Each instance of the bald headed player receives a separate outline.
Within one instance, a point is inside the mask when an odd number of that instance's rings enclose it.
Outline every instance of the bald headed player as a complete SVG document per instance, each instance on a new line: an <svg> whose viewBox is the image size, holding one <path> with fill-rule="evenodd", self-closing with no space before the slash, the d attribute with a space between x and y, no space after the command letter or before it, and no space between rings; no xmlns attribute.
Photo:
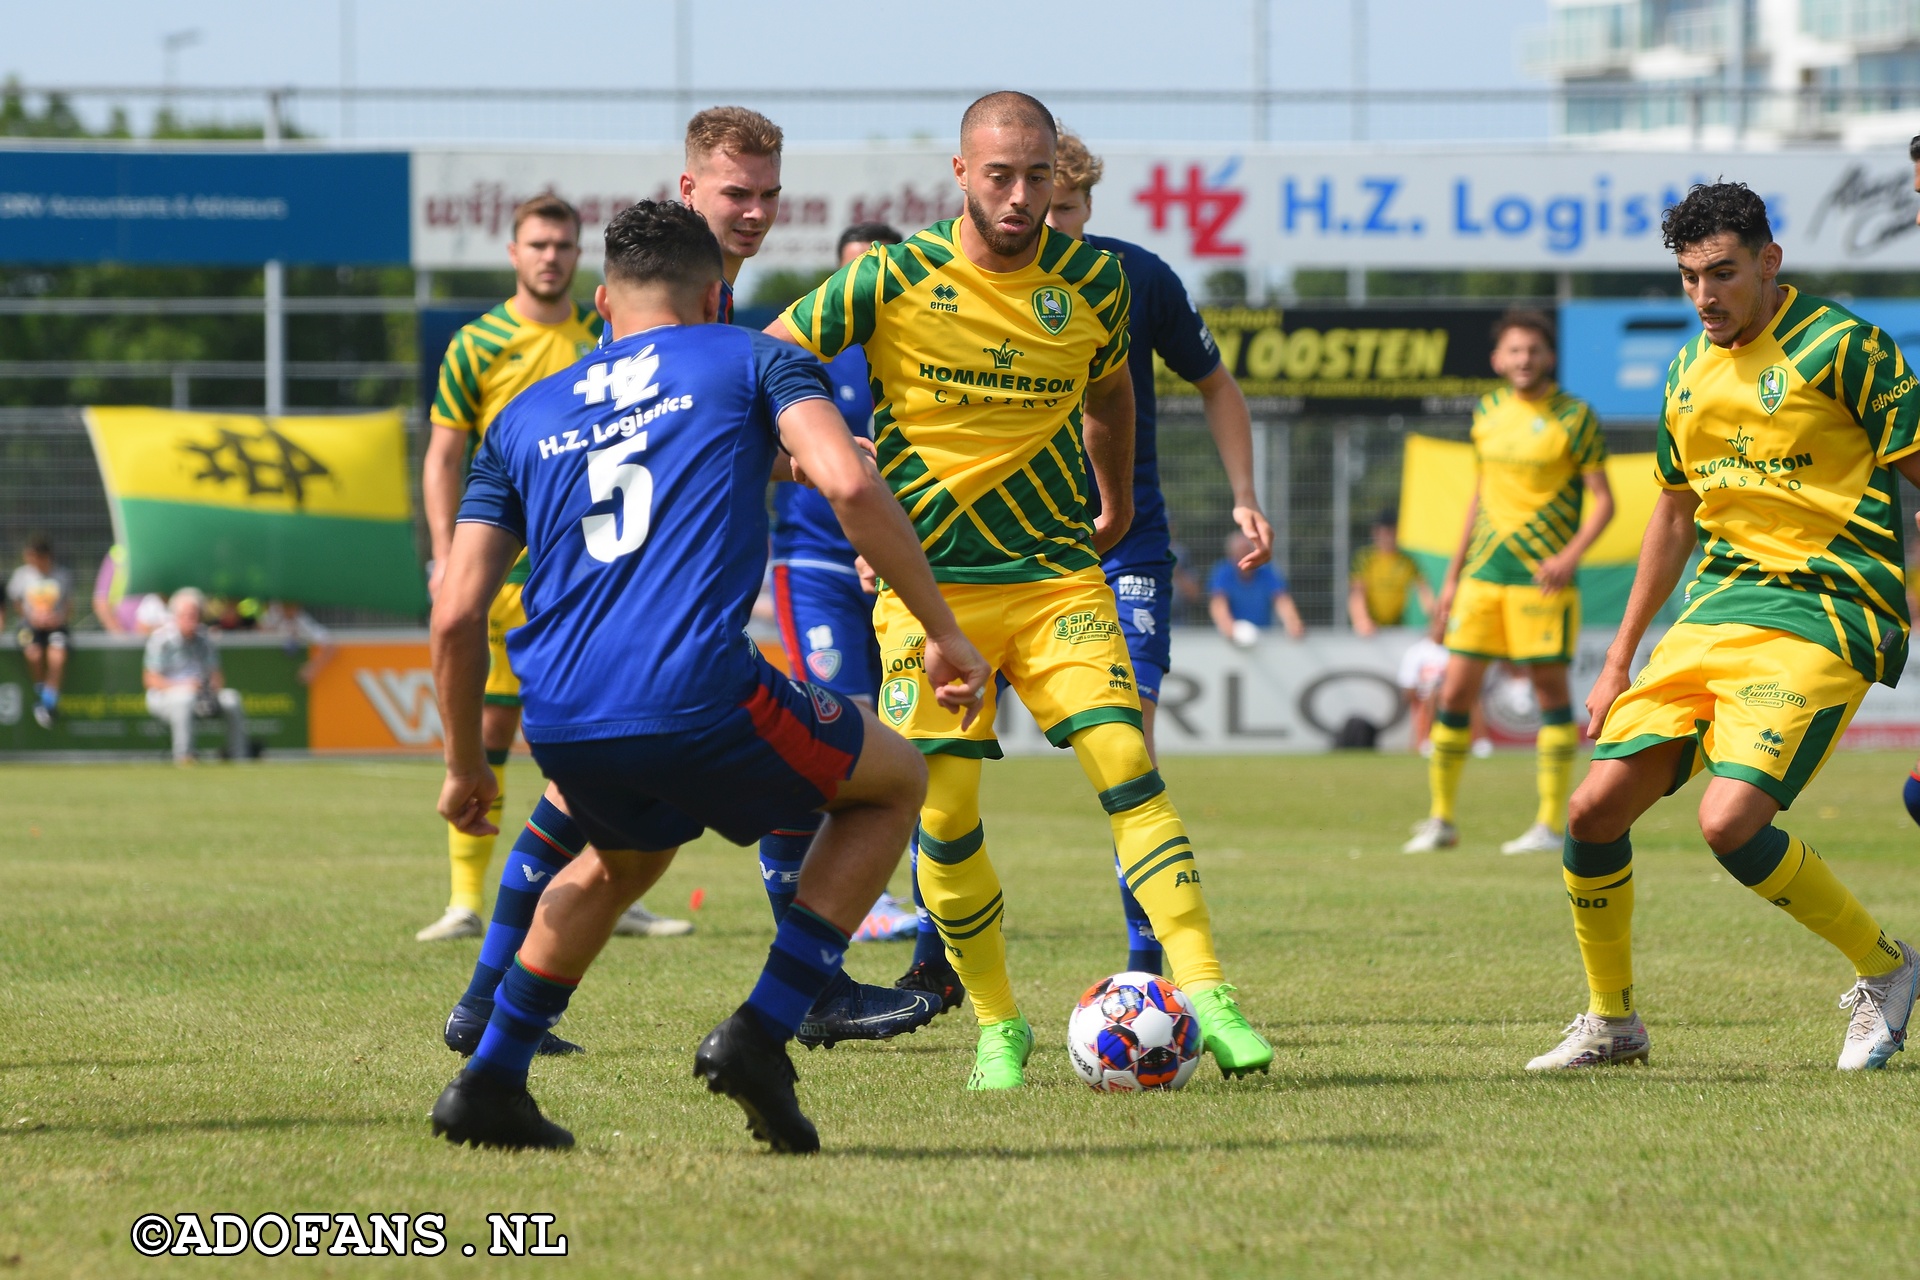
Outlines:
<svg viewBox="0 0 1920 1280"><path fill-rule="evenodd" d="M1205 1047L1229 1076L1268 1068L1273 1052L1238 1009L1216 959L1193 846L1146 749L1135 673L1099 558L1123 537L1132 518L1133 393L1128 371L1130 290L1118 259L1047 228L1057 137L1052 114L1029 94L990 93L967 109L953 166L967 212L891 246L875 245L785 312L768 330L830 360L852 346L864 346L875 393L875 432L880 469L918 531L943 595L966 631L1059 748L1072 747L1108 815L1125 876L1199 1014ZM879 713L928 757L930 784L919 827L919 888L975 1008L981 1031L969 1089L1017 1089L1035 1041L1013 995L1001 929L1002 897L978 812L981 760L1002 755L992 729L997 693L983 690L984 709L971 725L940 706L925 670L926 639L897 594L883 585L874 615L883 671ZM1101 513L1091 518L1089 499L1097 483Z"/></svg>

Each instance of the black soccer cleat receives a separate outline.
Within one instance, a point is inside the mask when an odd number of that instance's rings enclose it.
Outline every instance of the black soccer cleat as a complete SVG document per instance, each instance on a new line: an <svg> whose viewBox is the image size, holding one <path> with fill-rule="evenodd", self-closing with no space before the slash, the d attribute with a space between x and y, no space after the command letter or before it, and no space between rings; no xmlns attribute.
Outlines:
<svg viewBox="0 0 1920 1280"><path fill-rule="evenodd" d="M783 1045L774 1039L747 1005L743 1005L705 1037L695 1055L694 1077L704 1079L709 1090L732 1098L746 1114L749 1130L756 1139L767 1143L775 1153L817 1153L820 1145L816 1128L800 1110L793 1086L799 1078Z"/></svg>
<svg viewBox="0 0 1920 1280"><path fill-rule="evenodd" d="M570 1149L574 1144L572 1133L545 1118L524 1085L511 1085L469 1068L462 1070L441 1094L430 1113L435 1137L445 1136L452 1144L511 1149Z"/></svg>
<svg viewBox="0 0 1920 1280"><path fill-rule="evenodd" d="M448 1048L464 1057L469 1057L477 1050L489 1018L481 1016L464 1005L456 1005L449 1015L443 1030L443 1038ZM550 1030L543 1037L536 1050L538 1056L558 1056L586 1053L584 1047L560 1037Z"/></svg>
<svg viewBox="0 0 1920 1280"><path fill-rule="evenodd" d="M796 1034L796 1040L806 1048L829 1047L843 1040L884 1040L915 1031L931 1022L942 1010L940 997L925 991L873 986L856 982L841 971L807 1013Z"/></svg>
<svg viewBox="0 0 1920 1280"><path fill-rule="evenodd" d="M964 986L956 972L943 955L931 960L924 960L916 963L893 984L897 989L927 992L937 995L942 1003L941 1013L957 1008L965 998Z"/></svg>

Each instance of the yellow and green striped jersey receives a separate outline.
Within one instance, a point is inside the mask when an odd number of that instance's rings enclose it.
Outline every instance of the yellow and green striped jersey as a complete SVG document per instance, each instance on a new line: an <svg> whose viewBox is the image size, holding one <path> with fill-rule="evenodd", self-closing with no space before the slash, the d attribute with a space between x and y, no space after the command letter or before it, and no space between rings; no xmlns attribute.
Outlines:
<svg viewBox="0 0 1920 1280"><path fill-rule="evenodd" d="M1463 571L1466 576L1503 584L1530 584L1541 561L1562 551L1578 530L1582 516L1586 474L1603 471L1607 451L1598 422L1587 404L1554 387L1542 398L1527 401L1507 386L1485 395L1477 406L1471 431L1479 478L1477 514Z"/></svg>
<svg viewBox="0 0 1920 1280"><path fill-rule="evenodd" d="M1080 434L1086 385L1124 369L1129 347L1130 292L1118 258L1043 227L1033 263L1013 273L991 273L976 267L960 249L958 223L950 219L895 245L877 245L789 308L782 319L802 345L825 360L856 344L865 347L874 402L874 431L881 471L913 521L938 581L969 583L1040 581L1097 566L1088 511L1089 478Z"/></svg>
<svg viewBox="0 0 1920 1280"><path fill-rule="evenodd" d="M1909 626L1897 478L1887 464L1919 449L1920 407L1913 373L1892 338L1834 303L1786 289L1786 302L1761 337L1737 350L1714 346L1703 333L1683 347L1670 367L1656 447L1657 478L1666 489L1692 489L1701 499L1695 518L1703 556L1681 620L1699 624L1738 623L1784 630L1825 646L1870 680L1894 685L1905 665Z"/></svg>
<svg viewBox="0 0 1920 1280"><path fill-rule="evenodd" d="M569 367L595 348L604 323L598 313L575 302L569 320L549 326L521 318L508 300L462 328L453 336L442 362L429 420L436 426L475 432L475 445L509 401L531 384Z"/></svg>

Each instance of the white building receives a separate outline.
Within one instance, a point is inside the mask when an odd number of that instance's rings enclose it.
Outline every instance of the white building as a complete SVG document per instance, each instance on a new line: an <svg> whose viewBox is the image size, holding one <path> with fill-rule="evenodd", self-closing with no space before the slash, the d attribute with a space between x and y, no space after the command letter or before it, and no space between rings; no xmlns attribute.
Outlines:
<svg viewBox="0 0 1920 1280"><path fill-rule="evenodd" d="M1835 140L1849 146L1886 146L1920 132L1920 0L1551 0L1550 26L1527 34L1522 56L1527 68L1565 91L1554 126L1560 134L1657 145L1772 145Z"/></svg>

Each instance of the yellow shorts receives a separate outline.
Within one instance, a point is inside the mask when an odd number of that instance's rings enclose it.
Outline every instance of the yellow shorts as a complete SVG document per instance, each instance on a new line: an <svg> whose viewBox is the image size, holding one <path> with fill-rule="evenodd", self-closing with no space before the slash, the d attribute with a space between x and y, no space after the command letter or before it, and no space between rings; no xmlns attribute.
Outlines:
<svg viewBox="0 0 1920 1280"><path fill-rule="evenodd" d="M1548 595L1532 584L1511 585L1466 578L1457 583L1445 634L1445 646L1452 652L1471 658L1527 664L1570 664L1580 624L1580 603L1577 588L1569 587Z"/></svg>
<svg viewBox="0 0 1920 1280"><path fill-rule="evenodd" d="M1140 705L1130 658L1113 595L1100 568L1092 568L1070 575L1038 582L998 584L942 584L940 588L965 634L1018 696L1056 747L1066 747L1073 732L1092 725L1116 721L1141 726ZM896 594L883 589L875 608L874 624L882 661L878 711L883 720L928 754L943 752L976 758L1000 759L1002 752L993 730L1000 689L990 678L981 712L971 727L962 731L960 714L940 707L924 670L924 632Z"/></svg>
<svg viewBox="0 0 1920 1280"><path fill-rule="evenodd" d="M489 671L484 693L484 703L491 705L517 707L521 705L520 682L511 669L506 648L507 633L527 622L522 600L523 585L519 583L506 583L500 589L488 610Z"/></svg>
<svg viewBox="0 0 1920 1280"><path fill-rule="evenodd" d="M1786 809L1816 774L1836 746L1870 685L1852 666L1822 646L1787 632L1737 624L1675 624L1655 648L1645 669L1611 707L1594 752L1594 759L1621 759L1663 742L1688 741L1669 794L1701 769L1758 786Z"/></svg>

